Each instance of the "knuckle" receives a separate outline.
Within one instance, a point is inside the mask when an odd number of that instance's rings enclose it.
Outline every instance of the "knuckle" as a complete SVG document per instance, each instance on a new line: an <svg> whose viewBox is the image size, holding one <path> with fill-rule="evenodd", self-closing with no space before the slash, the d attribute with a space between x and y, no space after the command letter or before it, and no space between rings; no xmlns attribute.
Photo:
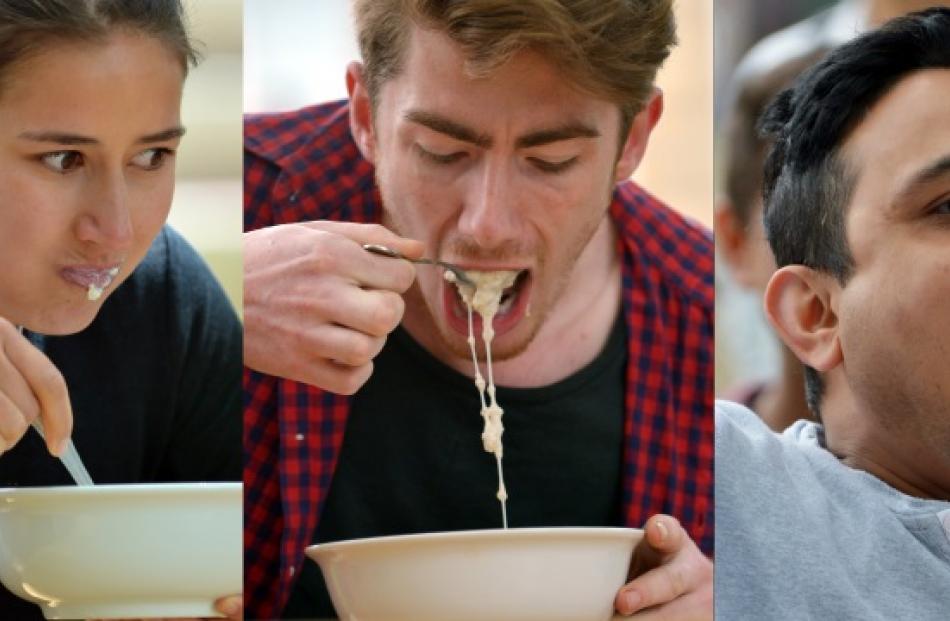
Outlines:
<svg viewBox="0 0 950 621"><path fill-rule="evenodd" d="M662 565L660 569L667 583L671 595L670 600L685 593L687 585L687 580L684 572L684 568L681 564L671 563L673 564Z"/></svg>
<svg viewBox="0 0 950 621"><path fill-rule="evenodd" d="M361 334L354 334L349 347L349 358L347 362L355 366L364 364L373 358L375 354L372 338Z"/></svg>
<svg viewBox="0 0 950 621"><path fill-rule="evenodd" d="M19 413L10 418L6 427L6 437L10 444L16 444L28 429L32 418L28 414Z"/></svg>
<svg viewBox="0 0 950 621"><path fill-rule="evenodd" d="M383 336L392 331L401 319L403 310L403 303L400 297L395 294L384 294L373 310L371 321L371 325L372 333L376 336Z"/></svg>
<svg viewBox="0 0 950 621"><path fill-rule="evenodd" d="M58 369L51 365L42 371L38 378L38 382L40 389L51 398L58 400L65 398L67 395L67 389L65 381Z"/></svg>
<svg viewBox="0 0 950 621"><path fill-rule="evenodd" d="M307 257L307 264L310 271L321 274L330 273L334 273L338 268L338 261L336 255L329 246L329 244L316 245L309 253Z"/></svg>
<svg viewBox="0 0 950 621"><path fill-rule="evenodd" d="M400 292L404 292L412 286L416 275L415 266L408 262L403 262L403 264L397 266L398 268L394 282L395 289Z"/></svg>
<svg viewBox="0 0 950 621"><path fill-rule="evenodd" d="M372 367L372 362L362 366L354 368L344 373L338 382L339 393L346 395L353 395L363 386L371 373Z"/></svg>

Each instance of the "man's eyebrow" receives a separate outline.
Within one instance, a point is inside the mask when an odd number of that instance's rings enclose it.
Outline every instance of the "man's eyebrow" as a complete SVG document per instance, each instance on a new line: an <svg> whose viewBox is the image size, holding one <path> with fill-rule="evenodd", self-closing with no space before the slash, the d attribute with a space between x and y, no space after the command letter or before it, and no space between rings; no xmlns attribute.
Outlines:
<svg viewBox="0 0 950 621"><path fill-rule="evenodd" d="M53 130L55 131L29 131L21 133L17 136L22 139L38 142L51 143L70 146L75 145L92 145L99 144L99 140L93 137ZM160 142L175 139L184 135L186 131L181 125L154 133L137 138L136 143L142 144Z"/></svg>
<svg viewBox="0 0 950 621"><path fill-rule="evenodd" d="M516 148L527 148L544 145L555 142L577 138L595 138L601 136L600 132L596 129L579 122L573 122L562 126L550 129L541 130L519 137L516 142Z"/></svg>
<svg viewBox="0 0 950 621"><path fill-rule="evenodd" d="M473 129L437 114L420 110L411 110L404 115L405 119L428 128L436 132L444 134L461 141L470 143L482 148L489 148L493 142L490 136L482 134Z"/></svg>
<svg viewBox="0 0 950 621"><path fill-rule="evenodd" d="M921 187L950 173L950 154L946 154L929 165L915 173L900 189L895 195L894 205L899 204L910 195L911 195Z"/></svg>

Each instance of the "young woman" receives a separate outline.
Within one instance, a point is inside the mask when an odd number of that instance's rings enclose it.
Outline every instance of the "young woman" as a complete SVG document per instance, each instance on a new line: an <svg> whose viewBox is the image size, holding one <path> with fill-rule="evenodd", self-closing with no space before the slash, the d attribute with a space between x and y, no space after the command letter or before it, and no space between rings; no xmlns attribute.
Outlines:
<svg viewBox="0 0 950 621"><path fill-rule="evenodd" d="M235 314L207 268L182 238L164 224L173 197L175 152L184 133L179 114L183 82L197 56L185 32L179 0L0 0L0 487L72 484L57 456L70 436L96 483L240 480L240 389L241 329ZM39 609L0 589L2 618L42 619ZM240 596L220 599L222 613L240 616ZM45 444L29 424L39 418L47 431Z"/></svg>

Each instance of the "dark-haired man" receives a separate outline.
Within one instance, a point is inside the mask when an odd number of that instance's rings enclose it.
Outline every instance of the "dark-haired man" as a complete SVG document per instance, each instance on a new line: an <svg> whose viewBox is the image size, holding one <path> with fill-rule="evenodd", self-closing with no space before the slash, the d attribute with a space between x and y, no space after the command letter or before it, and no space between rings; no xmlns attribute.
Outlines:
<svg viewBox="0 0 950 621"><path fill-rule="evenodd" d="M723 402L717 408L717 556L716 609L721 618L947 619L950 578L950 373L946 367L950 346L950 204L950 9L940 8L900 18L835 50L771 104L761 125L776 141L765 172L766 230L779 267L765 293L766 312L785 343L806 366L807 399L820 424L800 421L780 436L770 433L751 411Z"/></svg>

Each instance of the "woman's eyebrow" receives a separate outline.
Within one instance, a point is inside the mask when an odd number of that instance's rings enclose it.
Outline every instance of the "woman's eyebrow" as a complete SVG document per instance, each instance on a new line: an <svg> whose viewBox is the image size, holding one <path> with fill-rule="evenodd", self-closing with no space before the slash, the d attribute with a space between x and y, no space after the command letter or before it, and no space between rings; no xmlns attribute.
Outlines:
<svg viewBox="0 0 950 621"><path fill-rule="evenodd" d="M182 137L186 132L186 128L182 126L178 126L141 137L137 142L140 143L146 143L161 142Z"/></svg>
<svg viewBox="0 0 950 621"><path fill-rule="evenodd" d="M51 143L67 145L75 145L98 144L98 140L94 138L66 132L56 131L42 131L38 132L30 131L19 133L18 137L22 139L38 142Z"/></svg>
<svg viewBox="0 0 950 621"><path fill-rule="evenodd" d="M20 133L18 137L22 139L38 142L51 143L62 145L90 145L99 144L99 140L92 137L61 131L53 130L51 131L28 131ZM135 141L140 144L159 142L180 138L187 132L183 126L177 126L140 137Z"/></svg>

